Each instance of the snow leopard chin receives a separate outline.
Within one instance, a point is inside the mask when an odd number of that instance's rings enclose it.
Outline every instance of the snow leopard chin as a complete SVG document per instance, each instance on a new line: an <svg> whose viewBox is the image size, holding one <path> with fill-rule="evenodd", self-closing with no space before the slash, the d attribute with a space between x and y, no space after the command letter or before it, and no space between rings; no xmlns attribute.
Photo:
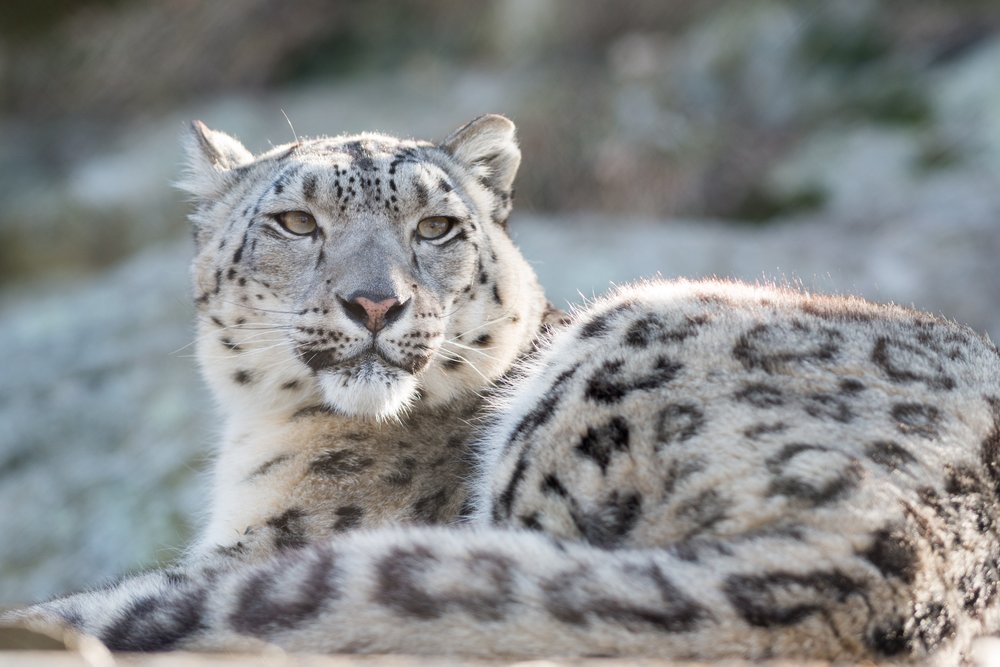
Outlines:
<svg viewBox="0 0 1000 667"><path fill-rule="evenodd" d="M399 417L409 408L417 393L417 380L413 375L401 369L388 366L374 357L370 357L349 368L342 367L319 372L318 379L326 404L335 411L348 416L383 421Z"/></svg>

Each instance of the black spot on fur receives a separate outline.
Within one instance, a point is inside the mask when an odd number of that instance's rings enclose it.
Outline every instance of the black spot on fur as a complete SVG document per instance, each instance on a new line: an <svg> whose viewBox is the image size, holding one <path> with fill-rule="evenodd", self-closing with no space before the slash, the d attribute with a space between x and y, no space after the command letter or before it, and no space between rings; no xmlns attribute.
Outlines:
<svg viewBox="0 0 1000 667"><path fill-rule="evenodd" d="M602 473L606 473L614 453L628 451L629 447L629 428L627 422L621 416L614 416L604 426L596 427L589 427L577 446L576 451L594 461L601 469Z"/></svg>
<svg viewBox="0 0 1000 667"><path fill-rule="evenodd" d="M712 614L683 592L654 565L646 566L627 565L622 572L636 587L657 592L660 600L648 606L640 605L620 596L613 597L607 592L596 593L579 584L589 579L587 570L582 566L555 576L541 584L545 608L554 618L568 625L587 626L593 617L605 623L621 626L631 633L645 633L651 628L661 632L675 633L690 632Z"/></svg>
<svg viewBox="0 0 1000 667"><path fill-rule="evenodd" d="M755 407L762 408L776 407L784 405L785 401L783 394L780 389L761 383L750 383L745 385L742 389L734 394L734 397L737 401L749 403Z"/></svg>
<svg viewBox="0 0 1000 667"><path fill-rule="evenodd" d="M480 347L487 346L492 342L492 338L490 334L483 334L471 342L473 346L474 345Z"/></svg>
<svg viewBox="0 0 1000 667"><path fill-rule="evenodd" d="M605 362L591 377L587 383L585 393L586 397L597 402L608 403L616 403L629 393L638 390L650 390L658 388L672 381L683 367L680 363L674 362L665 357L661 356L656 359L652 370L645 374L637 376L630 380L619 379L624 362L619 360Z"/></svg>
<svg viewBox="0 0 1000 667"><path fill-rule="evenodd" d="M256 468L247 478L248 481L266 474L274 467L292 459L294 457L290 454L281 454L265 462Z"/></svg>
<svg viewBox="0 0 1000 667"><path fill-rule="evenodd" d="M413 480L416 472L417 464L416 458L408 457L403 457L399 462L397 468L382 477L383 482L391 486L401 487L409 485Z"/></svg>
<svg viewBox="0 0 1000 667"><path fill-rule="evenodd" d="M905 619L897 618L877 627L865 641L873 651L883 656L896 656L913 651L913 642L905 627Z"/></svg>
<svg viewBox="0 0 1000 667"><path fill-rule="evenodd" d="M242 350L240 346L232 341L229 337L224 336L219 339L220 343L229 351L234 352L238 352Z"/></svg>
<svg viewBox="0 0 1000 667"><path fill-rule="evenodd" d="M377 603L388 607L404 615L420 619L431 619L440 617L445 611L444 605L418 584L417 577L420 571L428 566L432 566L437 560L432 551L425 547L418 545L406 548L398 547L391 550L388 555L376 563L375 569L377 577L374 599Z"/></svg>
<svg viewBox="0 0 1000 667"><path fill-rule="evenodd" d="M328 450L312 461L308 469L313 473L329 477L334 477L346 475L355 475L368 468L374 464L374 459L349 450Z"/></svg>
<svg viewBox="0 0 1000 667"><path fill-rule="evenodd" d="M513 471L508 483L497 499L494 505L493 512L494 520L498 521L503 518L510 516L515 494L518 487L523 480L527 467L527 452L522 451L517 460Z"/></svg>
<svg viewBox="0 0 1000 667"><path fill-rule="evenodd" d="M771 374L786 372L788 366L806 363L825 363L833 361L839 353L843 335L839 332L833 329L808 325L794 320L790 325L785 326L761 324L752 328L740 337L733 349L733 356L744 365L747 370L759 369Z"/></svg>
<svg viewBox="0 0 1000 667"><path fill-rule="evenodd" d="M911 537L908 536L903 528L899 527L892 529L881 529L874 534L872 543L868 549L862 553L863 557L872 563L884 576L897 578L908 584L912 584L915 579L919 561L916 548Z"/></svg>
<svg viewBox="0 0 1000 667"><path fill-rule="evenodd" d="M848 423L854 419L855 415L848 401L841 396L822 393L816 393L805 398L804 409L809 416L819 419L828 419L843 423Z"/></svg>
<svg viewBox="0 0 1000 667"><path fill-rule="evenodd" d="M903 466L916 462L915 457L906 449L897 443L892 441L875 441L868 445L865 452L867 457L876 463L891 471L896 470Z"/></svg>
<svg viewBox="0 0 1000 667"><path fill-rule="evenodd" d="M118 615L118 619L99 635L102 641L111 651L134 652L154 652L174 649L184 640L204 628L203 618L207 589L198 586L182 585L162 592L158 595L143 596L132 602Z"/></svg>
<svg viewBox="0 0 1000 667"><path fill-rule="evenodd" d="M631 324L625 334L625 341L628 345L639 348L645 348L654 343L680 342L697 334L697 329L709 320L705 315L688 316L683 323L673 325L664 320L661 316L650 314L638 319Z"/></svg>
<svg viewBox="0 0 1000 667"><path fill-rule="evenodd" d="M450 499L449 493L447 489L439 489L438 491L424 496L418 499L414 505L413 511L416 519L430 523L439 523L447 506Z"/></svg>
<svg viewBox="0 0 1000 667"><path fill-rule="evenodd" d="M787 424L781 421L768 423L764 422L758 423L746 428L743 432L744 436L750 439L756 439L764 435L776 434L781 433L787 430Z"/></svg>
<svg viewBox="0 0 1000 667"><path fill-rule="evenodd" d="M941 411L933 405L918 403L896 403L892 408L890 413L900 433L907 435L914 435L929 439L938 437L938 426L941 420Z"/></svg>
<svg viewBox="0 0 1000 667"><path fill-rule="evenodd" d="M344 144L343 149L352 159L354 167L361 171L371 171L375 169L372 151L373 147L361 141L352 141ZM351 176L349 181L354 183L355 177Z"/></svg>
<svg viewBox="0 0 1000 667"><path fill-rule="evenodd" d="M704 413L698 406L692 403L673 403L664 407L657 419L657 447L683 442L693 437L699 432L705 421Z"/></svg>
<svg viewBox="0 0 1000 667"><path fill-rule="evenodd" d="M503 301L499 292L498 285L494 283L492 290L492 294L494 302L499 305L503 305Z"/></svg>
<svg viewBox="0 0 1000 667"><path fill-rule="evenodd" d="M946 493L954 495L969 495L976 494L985 495L984 492L988 490L975 470L966 466L958 466L946 465L945 490Z"/></svg>
<svg viewBox="0 0 1000 667"><path fill-rule="evenodd" d="M663 485L664 493L668 496L673 494L678 484L691 475L700 471L704 468L704 462L699 459L684 461L673 460L663 476Z"/></svg>
<svg viewBox="0 0 1000 667"><path fill-rule="evenodd" d="M280 550L300 548L306 545L306 529L304 520L305 514L300 508L291 508L280 515L268 519L266 525L275 531L274 542L275 547Z"/></svg>
<svg viewBox="0 0 1000 667"><path fill-rule="evenodd" d="M831 476L823 482L810 478L803 478L786 472L786 465L796 457L809 452L830 452L828 448L815 445L795 443L784 446L780 452L766 460L766 466L775 476L767 492L772 495L782 495L800 500L814 506L818 506L841 499L860 482L863 470L859 462L855 460L848 461L844 467L835 474L829 470ZM825 468L831 464L824 464Z"/></svg>
<svg viewBox="0 0 1000 667"><path fill-rule="evenodd" d="M883 336L878 339L872 353L872 361L879 366L890 380L897 383L923 382L930 389L949 390L955 388L955 380L946 372L942 359L929 350L903 341L888 338Z"/></svg>
<svg viewBox="0 0 1000 667"><path fill-rule="evenodd" d="M337 518L334 524L334 531L344 531L352 529L358 526L361 522L364 516L364 510L360 506L354 505L346 505L338 508L335 513Z"/></svg>
<svg viewBox="0 0 1000 667"><path fill-rule="evenodd" d="M340 597L340 592L335 583L336 563L334 554L327 548L310 549L303 560L292 562L280 562L275 566L257 570L238 593L235 607L229 618L229 623L235 631L247 635L264 638L281 631L292 629L318 615L326 604ZM304 562L305 573L289 582L280 578L290 568L302 567Z"/></svg>
<svg viewBox="0 0 1000 667"><path fill-rule="evenodd" d="M578 364L559 374L550 386L529 412L520 420L511 433L507 442L508 447L520 438L525 438L549 421L555 412L555 408L562 396L565 386L578 370Z"/></svg>
<svg viewBox="0 0 1000 667"><path fill-rule="evenodd" d="M543 493L556 495L565 498L569 496L568 491L555 474L546 474L542 480L541 489Z"/></svg>
<svg viewBox="0 0 1000 667"><path fill-rule="evenodd" d="M245 231L240 245L235 252L233 256L232 263L235 264L239 264L242 259L245 247L248 241L249 229Z"/></svg>
<svg viewBox="0 0 1000 667"><path fill-rule="evenodd" d="M723 585L723 590L733 606L746 622L753 626L766 628L786 626L798 623L815 614L824 614L833 604L845 602L852 594L863 594L863 586L842 573L835 571L821 571L802 574L778 571L761 574L739 575L729 575Z"/></svg>
<svg viewBox="0 0 1000 667"><path fill-rule="evenodd" d="M427 207L429 200L429 194L426 187L420 182L418 181L414 183L414 189L417 207L422 208Z"/></svg>
<svg viewBox="0 0 1000 667"><path fill-rule="evenodd" d="M689 539L697 534L708 530L718 523L726 519L731 503L715 489L710 489L701 492L697 495L678 504L675 512L676 522L686 527L685 539Z"/></svg>
<svg viewBox="0 0 1000 667"><path fill-rule="evenodd" d="M866 386L860 381L853 379L845 379L838 384L842 394L853 395L865 390Z"/></svg>
<svg viewBox="0 0 1000 667"><path fill-rule="evenodd" d="M316 175L310 174L303 179L302 190L303 196L308 202L315 198L318 179Z"/></svg>
<svg viewBox="0 0 1000 667"><path fill-rule="evenodd" d="M601 548L614 548L621 545L635 525L641 514L641 496L636 493L624 493L614 490L591 511L585 512L575 507L571 512L574 523L581 534L583 540Z"/></svg>
<svg viewBox="0 0 1000 667"><path fill-rule="evenodd" d="M633 308L634 303L630 301L626 301L617 305L605 312L590 319L581 329L579 334L579 338L584 339L595 337L603 336L609 331L610 321L620 314Z"/></svg>
<svg viewBox="0 0 1000 667"><path fill-rule="evenodd" d="M282 384L280 387L283 390L293 390L299 388L299 381L293 379Z"/></svg>
<svg viewBox="0 0 1000 667"><path fill-rule="evenodd" d="M232 376L233 379L237 384L244 385L252 383L254 378L252 371L241 369L234 372Z"/></svg>

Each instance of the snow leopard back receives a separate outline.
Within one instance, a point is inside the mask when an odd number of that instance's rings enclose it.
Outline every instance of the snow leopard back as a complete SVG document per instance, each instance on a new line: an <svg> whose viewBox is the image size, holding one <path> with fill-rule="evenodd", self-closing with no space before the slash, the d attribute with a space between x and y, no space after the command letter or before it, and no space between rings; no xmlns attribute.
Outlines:
<svg viewBox="0 0 1000 667"><path fill-rule="evenodd" d="M828 637L853 637L871 655L930 652L993 616L998 581L997 494L1000 486L1000 358L994 345L968 329L929 314L848 297L814 296L790 290L720 282L656 282L625 287L594 304L556 337L499 409L499 419L486 438L479 480L479 519L501 526L528 529L606 549L660 548L723 575L700 610L706 620L725 607L743 624L763 628L827 625Z"/></svg>

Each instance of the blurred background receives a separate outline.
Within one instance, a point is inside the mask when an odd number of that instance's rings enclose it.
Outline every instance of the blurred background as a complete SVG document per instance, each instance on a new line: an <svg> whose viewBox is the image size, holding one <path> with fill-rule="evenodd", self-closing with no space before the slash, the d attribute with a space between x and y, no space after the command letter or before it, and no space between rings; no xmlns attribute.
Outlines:
<svg viewBox="0 0 1000 667"><path fill-rule="evenodd" d="M255 152L293 139L285 113L300 136L372 130L434 139L483 112L502 112L518 123L523 159L512 231L557 304L564 305L638 275L727 276L793 283L815 290L860 293L945 314L1000 339L1000 4L993 0L829 0L821 2L767 0L545 0L328 2L324 0L14 0L0 4L0 502L0 605L77 589L122 571L170 561L198 524L216 426L194 365L187 267L190 252L183 197L171 188L180 160L178 138L192 117L238 136Z"/></svg>

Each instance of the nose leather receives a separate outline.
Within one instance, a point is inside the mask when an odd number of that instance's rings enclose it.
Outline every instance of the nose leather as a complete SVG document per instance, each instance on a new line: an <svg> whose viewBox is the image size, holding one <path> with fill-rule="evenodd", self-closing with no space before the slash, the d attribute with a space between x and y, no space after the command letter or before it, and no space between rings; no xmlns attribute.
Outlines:
<svg viewBox="0 0 1000 667"><path fill-rule="evenodd" d="M397 319L405 307L406 303L402 303L394 296L363 294L356 293L347 299L340 299L345 311L349 317L360 324L373 333L377 332Z"/></svg>

